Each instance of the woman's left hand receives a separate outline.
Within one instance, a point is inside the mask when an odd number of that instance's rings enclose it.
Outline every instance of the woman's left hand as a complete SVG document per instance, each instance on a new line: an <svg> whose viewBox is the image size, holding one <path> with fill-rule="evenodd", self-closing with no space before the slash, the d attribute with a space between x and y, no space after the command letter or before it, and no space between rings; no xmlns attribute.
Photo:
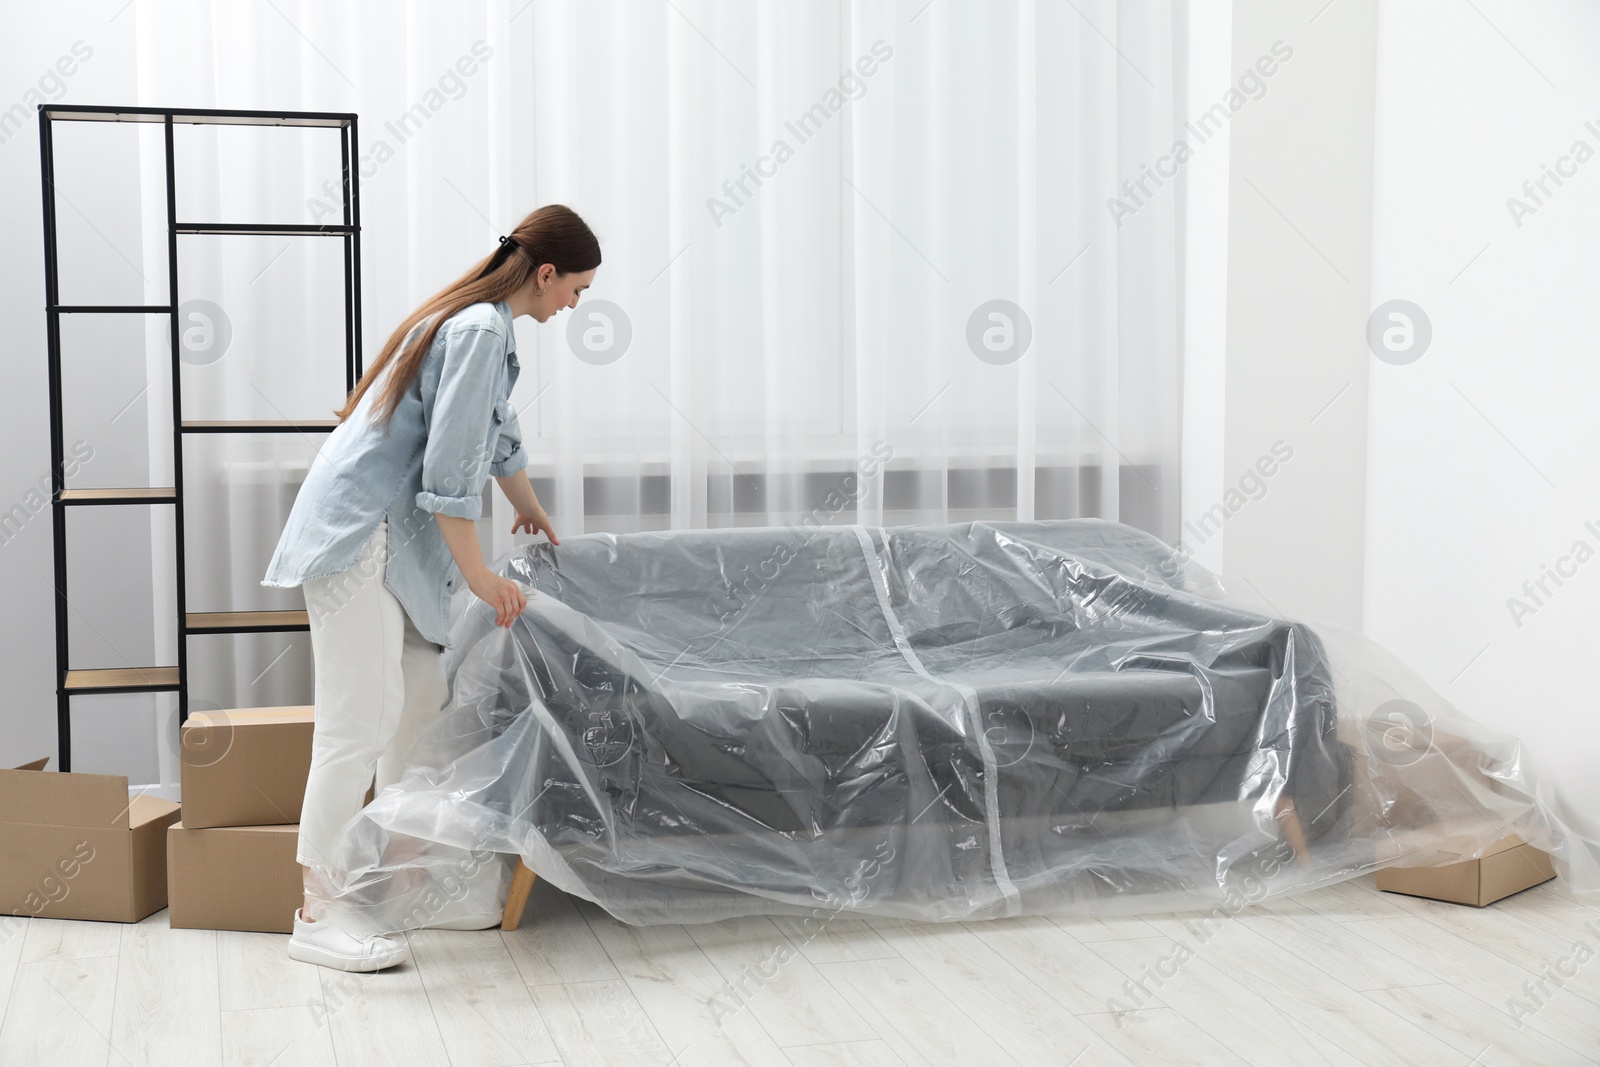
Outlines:
<svg viewBox="0 0 1600 1067"><path fill-rule="evenodd" d="M548 516L543 508L537 508L533 513L527 514L519 511L512 529L512 533L525 532L532 534L543 531L552 544L560 544L555 535Z"/></svg>

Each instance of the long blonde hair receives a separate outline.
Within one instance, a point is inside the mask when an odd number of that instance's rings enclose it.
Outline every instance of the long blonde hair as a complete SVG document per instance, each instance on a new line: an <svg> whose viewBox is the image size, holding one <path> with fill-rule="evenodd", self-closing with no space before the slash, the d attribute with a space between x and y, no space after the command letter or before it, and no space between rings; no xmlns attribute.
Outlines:
<svg viewBox="0 0 1600 1067"><path fill-rule="evenodd" d="M555 204L542 207L527 215L496 250L417 308L397 327L335 415L342 424L356 409L365 393L392 362L399 360L376 402L375 422L386 425L423 363L439 329L446 319L474 303L503 301L523 287L541 264L550 263L561 276L595 269L602 262L598 241L583 220L567 206ZM418 324L432 318L409 346L404 341Z"/></svg>

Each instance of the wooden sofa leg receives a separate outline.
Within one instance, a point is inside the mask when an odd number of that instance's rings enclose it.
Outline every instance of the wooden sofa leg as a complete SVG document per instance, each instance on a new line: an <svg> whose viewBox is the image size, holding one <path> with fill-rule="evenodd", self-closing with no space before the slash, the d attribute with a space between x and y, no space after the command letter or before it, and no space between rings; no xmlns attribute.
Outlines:
<svg viewBox="0 0 1600 1067"><path fill-rule="evenodd" d="M518 928L528 897L537 876L523 862L519 856L508 891L501 927L502 930L514 930Z"/></svg>
<svg viewBox="0 0 1600 1067"><path fill-rule="evenodd" d="M1307 870L1311 867L1309 848L1305 833L1292 799L1280 794L1277 801L1275 815L1300 867Z"/></svg>

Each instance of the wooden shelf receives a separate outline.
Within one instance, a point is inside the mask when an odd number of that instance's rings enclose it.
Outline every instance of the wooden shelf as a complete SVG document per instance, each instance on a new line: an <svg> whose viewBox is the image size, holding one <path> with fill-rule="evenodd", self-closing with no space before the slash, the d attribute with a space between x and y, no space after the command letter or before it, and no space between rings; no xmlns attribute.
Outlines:
<svg viewBox="0 0 1600 1067"><path fill-rule="evenodd" d="M150 691L175 690L179 688L179 672L176 666L67 670L64 688L73 692Z"/></svg>
<svg viewBox="0 0 1600 1067"><path fill-rule="evenodd" d="M63 489L59 498L63 504L94 505L156 503L173 503L176 499L174 487L122 487L116 488Z"/></svg>
<svg viewBox="0 0 1600 1067"><path fill-rule="evenodd" d="M58 121L87 121L164 123L169 115L176 124L261 126L262 125L306 127L343 127L351 124L358 116L347 113L250 111L235 111L216 109L171 109L140 107L114 107L50 104L42 108L48 118Z"/></svg>
<svg viewBox="0 0 1600 1067"><path fill-rule="evenodd" d="M173 225L174 232L182 234L326 236L339 236L352 235L358 231L355 225L298 223L292 224L179 222Z"/></svg>
<svg viewBox="0 0 1600 1067"><path fill-rule="evenodd" d="M187 633L228 633L283 632L309 629L308 614L305 610L277 610L233 612L190 612L185 614L185 629Z"/></svg>
<svg viewBox="0 0 1600 1067"><path fill-rule="evenodd" d="M298 433L331 431L339 424L336 419L313 420L186 420L181 423L181 431L196 433Z"/></svg>
<svg viewBox="0 0 1600 1067"><path fill-rule="evenodd" d="M172 314L173 308L167 305L53 305L48 307L48 311L55 313L74 314L86 313L107 314Z"/></svg>

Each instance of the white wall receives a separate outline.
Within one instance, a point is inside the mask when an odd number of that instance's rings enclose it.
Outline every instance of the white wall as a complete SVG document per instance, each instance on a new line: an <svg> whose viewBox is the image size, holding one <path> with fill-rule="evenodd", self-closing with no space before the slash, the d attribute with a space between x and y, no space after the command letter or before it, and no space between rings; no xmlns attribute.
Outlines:
<svg viewBox="0 0 1600 1067"><path fill-rule="evenodd" d="M1563 565L1572 576L1546 582L1538 604L1521 588L1584 543L1586 553L1600 553L1600 404L1600 245L1600 8L1580 0L1529 4L1506 0L1386 0L1381 4L1371 303L1401 298L1421 306L1432 322L1433 341L1421 358L1401 366L1372 360L1367 451L1365 630L1418 671L1469 716L1517 735L1556 781L1574 813L1600 824L1600 704L1595 686L1600 617L1600 557ZM1520 188L1566 156L1581 139L1597 157L1580 166L1538 206ZM1506 203L1514 195L1537 208L1518 225ZM1535 609L1518 621L1507 606L1513 596Z"/></svg>
<svg viewBox="0 0 1600 1067"><path fill-rule="evenodd" d="M1467 715L1521 738L1576 820L1600 831L1600 727L1589 677L1600 607L1600 478L1596 478L1600 267L1600 71L1600 9L1576 0L1527 5L1505 0L1235 1L1230 68L1237 73L1278 38L1295 53L1231 122L1221 485L1234 485L1276 439L1295 453L1205 539L1185 530L1186 543L1236 594L1285 614L1358 626L1417 671ZM1396 298L1422 307L1434 331L1429 348L1409 364L1379 360L1367 346L1366 327L1373 310ZM1184 519L1195 525L1215 500L1195 487L1218 485L1215 454L1203 433L1186 437ZM1215 398L1190 388L1185 416L1191 426L1215 426ZM1558 166L1571 173L1533 199L1522 186ZM1532 592L1523 589L1559 565L1571 574ZM1506 201L1515 195L1534 210L1515 219ZM1214 395L1217 371L1201 364Z"/></svg>
<svg viewBox="0 0 1600 1067"><path fill-rule="evenodd" d="M1361 621L1365 476L1367 354L1361 344L1368 306L1375 0L1344 0L1338 3L1235 0L1231 68L1237 86L1251 69L1260 72L1262 88L1249 93L1229 122L1230 148L1222 496L1202 502L1209 512L1185 511L1189 543L1225 533L1221 575L1230 591L1279 614L1358 627Z"/></svg>

